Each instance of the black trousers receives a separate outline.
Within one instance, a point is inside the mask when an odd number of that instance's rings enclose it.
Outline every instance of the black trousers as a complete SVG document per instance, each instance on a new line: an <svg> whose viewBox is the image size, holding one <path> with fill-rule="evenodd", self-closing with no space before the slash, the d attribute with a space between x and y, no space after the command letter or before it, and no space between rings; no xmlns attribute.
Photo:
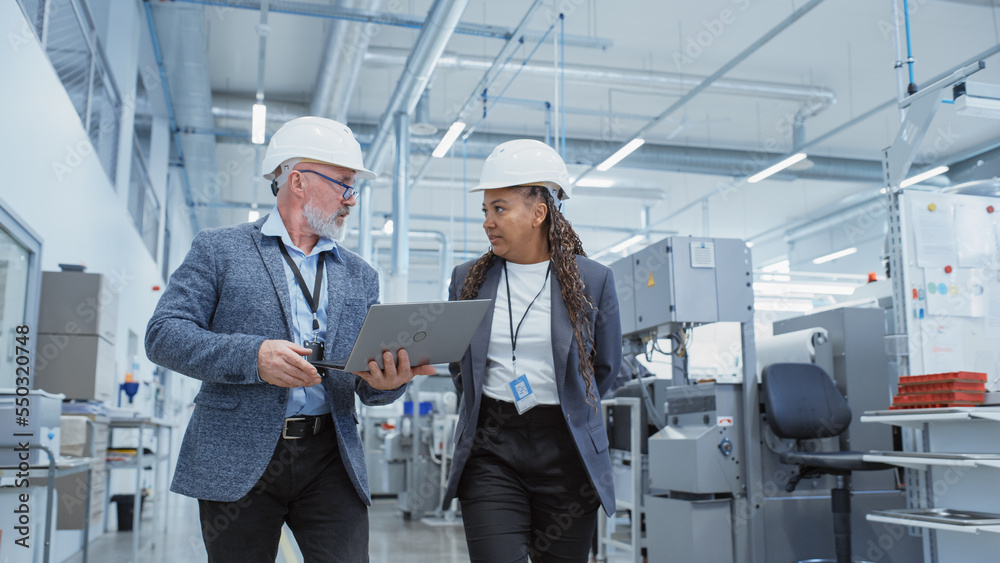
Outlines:
<svg viewBox="0 0 1000 563"><path fill-rule="evenodd" d="M303 555L305 563L336 562L352 563L367 562L369 536L367 507L357 493L348 476L336 442L336 435L332 423L318 434L298 439L280 439L267 470L250 492L241 499L231 502L199 500L202 532L210 563L273 563L276 559L282 524L287 522Z"/></svg>
<svg viewBox="0 0 1000 563"><path fill-rule="evenodd" d="M471 561L497 563L527 562L587 562L596 526L599 498L587 475L559 406L538 406L519 416L514 405L483 396L474 444L460 481L458 490Z"/></svg>

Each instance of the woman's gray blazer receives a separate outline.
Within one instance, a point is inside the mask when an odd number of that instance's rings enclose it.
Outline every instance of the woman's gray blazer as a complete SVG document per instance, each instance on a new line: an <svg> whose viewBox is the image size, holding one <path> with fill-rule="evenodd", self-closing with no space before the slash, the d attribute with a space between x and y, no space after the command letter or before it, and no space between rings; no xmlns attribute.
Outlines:
<svg viewBox="0 0 1000 563"><path fill-rule="evenodd" d="M608 437L600 411L587 404L585 385L579 374L578 353L568 311L564 303L558 278L554 274L551 278L551 325L553 356L557 387L563 413L577 449L606 512L612 516L616 507L611 469ZM617 296L613 275L609 268L582 256L577 256L577 265L585 287L585 292L596 309L587 313L594 340L592 353L596 396L600 397L609 389L618 374L621 361L622 339ZM474 335L469 348L460 362L451 365L452 376L460 397L459 420L456 427L454 456L444 500L445 509L457 494L458 484L478 431L477 426L494 309L490 308ZM480 289L478 298L495 300L504 260L497 258ZM448 299L457 300L467 273L475 262L471 261L454 268L452 275Z"/></svg>

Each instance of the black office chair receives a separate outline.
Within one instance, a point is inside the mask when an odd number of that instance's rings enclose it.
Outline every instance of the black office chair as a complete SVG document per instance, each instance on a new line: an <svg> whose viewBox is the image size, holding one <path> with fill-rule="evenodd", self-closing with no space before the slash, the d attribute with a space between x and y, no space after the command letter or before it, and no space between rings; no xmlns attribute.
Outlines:
<svg viewBox="0 0 1000 563"><path fill-rule="evenodd" d="M796 439L796 449L780 454L780 462L797 466L786 488L788 492L793 492L802 478L813 478L828 474L836 476L837 487L831 490L831 498L834 526L836 563L851 563L850 493L846 486L846 477L854 471L893 469L887 464L867 462L862 459L863 453L854 451L814 452L804 451L807 446L806 440L835 437L847 430L852 418L850 407L830 376L821 368L813 364L787 363L776 363L766 366L762 373L762 390L768 423L774 434L781 438Z"/></svg>

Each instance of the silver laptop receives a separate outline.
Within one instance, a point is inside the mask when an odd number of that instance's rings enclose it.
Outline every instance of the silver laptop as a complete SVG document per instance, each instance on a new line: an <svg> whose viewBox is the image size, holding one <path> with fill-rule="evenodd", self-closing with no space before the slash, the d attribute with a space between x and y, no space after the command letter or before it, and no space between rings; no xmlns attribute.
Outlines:
<svg viewBox="0 0 1000 563"><path fill-rule="evenodd" d="M350 372L368 371L368 361L375 360L380 368L384 368L382 355L384 351L391 351L394 356L401 347L407 351L411 366L459 361L468 347L472 337L493 301L479 300L380 304L371 305L349 358L310 362L316 367L342 370Z"/></svg>

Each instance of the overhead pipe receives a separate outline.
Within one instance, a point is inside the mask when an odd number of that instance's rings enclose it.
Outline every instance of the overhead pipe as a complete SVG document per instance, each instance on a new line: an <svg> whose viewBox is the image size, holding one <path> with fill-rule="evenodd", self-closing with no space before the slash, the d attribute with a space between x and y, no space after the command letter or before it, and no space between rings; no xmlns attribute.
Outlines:
<svg viewBox="0 0 1000 563"><path fill-rule="evenodd" d="M364 24L345 19L338 19L331 25L326 41L326 47L310 109L310 115L329 117L346 124L349 104L357 83L364 57L372 37L366 32ZM341 0L340 8L374 11L379 9L382 0Z"/></svg>
<svg viewBox="0 0 1000 563"><path fill-rule="evenodd" d="M392 249L392 265L390 281L390 302L407 302L407 288L409 268L409 196L407 188L407 169L409 150L409 114L399 110L395 115L396 156L394 166L392 197L393 242Z"/></svg>
<svg viewBox="0 0 1000 563"><path fill-rule="evenodd" d="M741 150L646 143L641 151L634 153L616 166L623 168L702 174L737 178L757 172L763 164L776 161L783 156L779 153L752 150ZM771 177L780 180L804 179L857 182L882 182L882 165L880 160L809 156L813 166L802 170L787 169ZM486 158L497 145L514 139L531 138L543 141L544 137L490 133L477 133L463 143L468 157ZM596 163L595 157L600 157L609 143L580 138L570 138L566 140L567 163L588 165ZM410 138L410 150L428 152L438 145L440 135ZM362 145L371 143L376 131L374 124L352 123L351 128ZM945 177L928 180L929 185L945 186L949 184ZM237 115L244 110L218 110L228 115ZM365 193L370 190L363 190L361 207L365 206ZM804 147L814 144L814 140L805 143Z"/></svg>
<svg viewBox="0 0 1000 563"><path fill-rule="evenodd" d="M409 231L409 237L413 240L434 240L438 245L438 250L440 270L439 280L442 285L441 300L448 300L448 283L454 263L454 250L452 242L443 232L418 230L419 231ZM395 235L390 235L381 230L371 230L368 235L374 239L388 240L391 244ZM360 238L359 229L352 229L349 234ZM408 252L412 255L420 251L411 248Z"/></svg>
<svg viewBox="0 0 1000 563"><path fill-rule="evenodd" d="M368 168L376 173L381 169L388 155L389 141L393 118L397 112L411 113L423 92L448 41L451 37L469 0L436 0L431 8L426 21L415 43L411 54L394 91L387 108L382 117L377 131L365 158ZM367 217L367 221L363 220L360 248L362 259L371 259L370 221L371 215L371 194L367 193L363 199L369 204L362 206L361 215ZM401 159L409 155L400 155ZM363 194L371 190L362 190Z"/></svg>
<svg viewBox="0 0 1000 563"><path fill-rule="evenodd" d="M907 59L909 82L906 92L910 95L917 93L917 86L915 82L913 66L915 62L912 53L912 48L908 0L903 0L903 5L905 28L905 34L907 55Z"/></svg>
<svg viewBox="0 0 1000 563"><path fill-rule="evenodd" d="M687 74L657 73L608 67L575 65L565 65L565 81L577 84L606 86L611 83L618 87L633 87L675 91L693 88L704 82L705 77ZM709 85L710 93L801 101L825 101L827 106L836 102L836 93L828 88L747 80L719 79ZM467 71L486 70L494 66L495 60L484 57L444 53L438 64L438 70L463 70ZM365 54L365 67L388 66L400 66L406 63L406 50L387 47L372 47ZM550 77L555 75L556 71L551 64L530 62L522 66L520 63L506 62L497 70L511 72L521 69L524 74Z"/></svg>
<svg viewBox="0 0 1000 563"><path fill-rule="evenodd" d="M902 57L901 47L900 26L901 11L900 4L901 0L892 0L891 5L892 10L891 17L893 31L895 60L894 67L896 72L897 92L897 97L898 101L902 101L906 96L906 81L903 69L904 63ZM904 108L898 108L900 124L904 121L906 112Z"/></svg>
<svg viewBox="0 0 1000 563"><path fill-rule="evenodd" d="M178 131L178 126L173 103L167 79L167 75L160 45L149 2L148 0L143 5L145 10L147 22L165 100L171 132L178 158L182 163L180 167L185 199L187 205L193 232L197 233L200 229L188 171L184 163L184 155L183 148ZM164 202L164 205L169 206L169 200Z"/></svg>

